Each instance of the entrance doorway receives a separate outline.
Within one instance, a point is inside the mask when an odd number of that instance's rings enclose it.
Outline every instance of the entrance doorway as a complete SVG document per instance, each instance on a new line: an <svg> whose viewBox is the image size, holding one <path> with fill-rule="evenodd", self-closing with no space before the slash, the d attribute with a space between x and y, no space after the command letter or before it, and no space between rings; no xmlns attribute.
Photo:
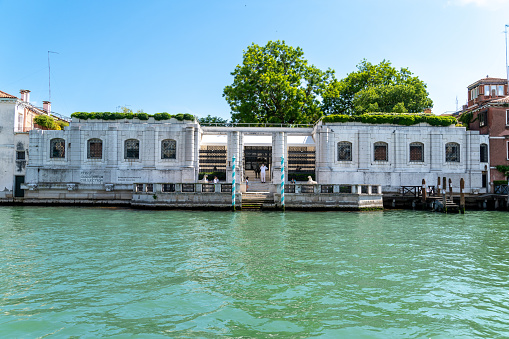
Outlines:
<svg viewBox="0 0 509 339"><path fill-rule="evenodd" d="M15 184L14 197L19 198L25 197L24 196L24 191L25 190L21 189L21 184L24 184L25 176L15 176Z"/></svg>
<svg viewBox="0 0 509 339"><path fill-rule="evenodd" d="M266 172L266 180L267 182L271 180L270 175L271 171L272 159L272 146L244 146L244 166L245 176L249 177L251 181L252 180L259 180L259 176L256 171L263 163L269 168Z"/></svg>

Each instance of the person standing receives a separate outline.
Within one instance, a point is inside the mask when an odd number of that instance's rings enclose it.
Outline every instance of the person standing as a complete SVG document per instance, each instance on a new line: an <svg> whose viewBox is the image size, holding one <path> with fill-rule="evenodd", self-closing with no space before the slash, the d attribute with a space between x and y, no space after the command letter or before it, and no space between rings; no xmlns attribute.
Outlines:
<svg viewBox="0 0 509 339"><path fill-rule="evenodd" d="M260 166L261 182L264 183L265 183L266 179L266 171L268 168L264 165L266 164L262 164L261 168Z"/></svg>
<svg viewBox="0 0 509 339"><path fill-rule="evenodd" d="M246 192L248 190L249 186L249 177L246 177L245 182L246 188Z"/></svg>

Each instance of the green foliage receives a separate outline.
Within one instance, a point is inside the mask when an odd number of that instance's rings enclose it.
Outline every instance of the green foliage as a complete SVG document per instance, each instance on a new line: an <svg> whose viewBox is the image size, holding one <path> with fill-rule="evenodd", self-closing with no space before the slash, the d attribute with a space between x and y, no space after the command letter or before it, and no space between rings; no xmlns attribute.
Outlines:
<svg viewBox="0 0 509 339"><path fill-rule="evenodd" d="M136 113L135 116L136 117L140 120L147 120L149 119L149 115L147 113L143 113L144 112L140 113Z"/></svg>
<svg viewBox="0 0 509 339"><path fill-rule="evenodd" d="M208 115L207 117L203 117L198 119L199 123L202 124L227 124L228 122L228 120L220 117Z"/></svg>
<svg viewBox="0 0 509 339"><path fill-rule="evenodd" d="M260 46L254 43L244 51L242 65L237 65L232 73L234 80L232 84L224 88L223 95L231 108L232 122L251 123L315 123L322 115L319 99L323 90L334 74L331 70L323 72L314 66L309 64L303 57L303 52L301 48L294 48L279 40L274 42L270 41L264 46Z"/></svg>
<svg viewBox="0 0 509 339"><path fill-rule="evenodd" d="M328 123L359 122L370 124L392 124L409 126L424 122L434 126L448 126L456 124L456 119L451 116L438 116L430 114L401 114L379 113L367 113L360 115L348 115L344 114L334 115L330 115L323 118L321 122Z"/></svg>
<svg viewBox="0 0 509 339"><path fill-rule="evenodd" d="M76 112L71 114L71 117L78 118L84 120L92 119L107 120L132 119L137 118L137 119L146 121L150 117L154 117L155 120L168 120L172 118L182 121L194 121L194 116L190 114L184 114L180 113L176 115L172 115L166 112L162 113L155 113L153 116L143 112L134 113L130 112L125 113L121 112L114 113L110 112Z"/></svg>
<svg viewBox="0 0 509 339"><path fill-rule="evenodd" d="M494 180L493 183L494 186L505 185L509 184L508 183L508 181L506 180Z"/></svg>
<svg viewBox="0 0 509 339"><path fill-rule="evenodd" d="M462 125L468 129L469 129L470 122L471 123L473 122L478 118L474 119L473 117L473 113L471 112L461 114L458 118L458 121L462 123Z"/></svg>
<svg viewBox="0 0 509 339"><path fill-rule="evenodd" d="M224 181L226 180L226 172L221 172L218 171L214 172L200 172L198 178L200 180L202 180L205 174L206 175L208 176L207 179L208 180L211 182L214 178L216 175L219 180Z"/></svg>
<svg viewBox="0 0 509 339"><path fill-rule="evenodd" d="M335 79L328 84L323 94L322 108L325 115L338 114L354 115L369 112L375 112L416 113L421 112L425 109L432 107L433 103L429 97L426 88L426 84L406 68L401 68L399 71L393 67L390 62L383 60L379 65L374 65L363 59L357 67L357 71L348 74L346 78L339 80Z"/></svg>
<svg viewBox="0 0 509 339"><path fill-rule="evenodd" d="M172 117L171 114L170 114L166 112L161 112L163 113L156 113L153 115L154 119L158 121L163 120L168 120Z"/></svg>
<svg viewBox="0 0 509 339"><path fill-rule="evenodd" d="M505 176L509 176L509 166L501 165L497 165L495 168L500 172L504 174Z"/></svg>
<svg viewBox="0 0 509 339"><path fill-rule="evenodd" d="M56 123L60 128L60 130L64 130L64 126L65 127L69 126L69 123L65 121L61 120L57 120L59 121L56 121Z"/></svg>
<svg viewBox="0 0 509 339"><path fill-rule="evenodd" d="M54 130L58 130L61 129L59 125L55 122L55 119L50 116L44 115L37 115L33 120L36 124L42 127Z"/></svg>

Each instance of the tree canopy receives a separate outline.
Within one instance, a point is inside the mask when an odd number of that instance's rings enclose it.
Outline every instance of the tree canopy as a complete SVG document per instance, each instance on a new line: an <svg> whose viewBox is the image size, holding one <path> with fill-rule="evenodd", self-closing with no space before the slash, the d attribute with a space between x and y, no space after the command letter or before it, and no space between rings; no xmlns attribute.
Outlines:
<svg viewBox="0 0 509 339"><path fill-rule="evenodd" d="M225 87L223 94L231 108L232 114L232 122L265 123L314 123L322 116L321 103L321 94L334 74L332 70L322 71L308 63L301 48L296 48L286 45L284 41L270 41L264 46L260 46L254 43L243 52L243 65L237 65L232 74L234 78L233 84Z"/></svg>
<svg viewBox="0 0 509 339"><path fill-rule="evenodd" d="M199 123L202 124L224 124L228 123L228 120L220 117L215 116L211 116L210 114L205 117L202 117L198 119Z"/></svg>
<svg viewBox="0 0 509 339"><path fill-rule="evenodd" d="M397 69L392 66L390 62L384 60L377 65L372 64L364 59L357 67L357 71L348 74L346 78L339 80L335 79L328 84L323 94L322 108L325 115L334 114L345 114L349 115L362 114L368 112L379 112L416 113L432 107L433 103L429 97L426 88L426 84L406 68Z"/></svg>

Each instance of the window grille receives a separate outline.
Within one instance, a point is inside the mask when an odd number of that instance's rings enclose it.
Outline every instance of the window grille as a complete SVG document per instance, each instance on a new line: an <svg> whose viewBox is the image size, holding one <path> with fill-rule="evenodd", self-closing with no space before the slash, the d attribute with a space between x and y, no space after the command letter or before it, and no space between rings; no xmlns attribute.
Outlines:
<svg viewBox="0 0 509 339"><path fill-rule="evenodd" d="M460 162L460 145L457 143L447 143L445 147L446 158L446 162Z"/></svg>
<svg viewBox="0 0 509 339"><path fill-rule="evenodd" d="M374 145L374 161L388 161L388 147L387 143L383 142L376 142Z"/></svg>
<svg viewBox="0 0 509 339"><path fill-rule="evenodd" d="M161 159L176 159L176 141L172 139L166 139L161 141Z"/></svg>
<svg viewBox="0 0 509 339"><path fill-rule="evenodd" d="M227 155L227 151L226 146L219 146L201 145L199 153L199 165L200 167L199 172L201 173L222 172L226 172Z"/></svg>
<svg viewBox="0 0 509 339"><path fill-rule="evenodd" d="M50 157L53 158L65 158L65 141L64 139L56 138L57 139L52 139L50 142L51 150Z"/></svg>
<svg viewBox="0 0 509 339"><path fill-rule="evenodd" d="M25 157L26 154L25 151L16 151L16 160L23 160L27 159Z"/></svg>
<svg viewBox="0 0 509 339"><path fill-rule="evenodd" d="M333 185L321 185L321 193L333 193Z"/></svg>
<svg viewBox="0 0 509 339"><path fill-rule="evenodd" d="M301 188L301 193L314 193L314 186L312 185L302 185Z"/></svg>
<svg viewBox="0 0 509 339"><path fill-rule="evenodd" d="M143 184L136 184L136 192L143 192Z"/></svg>
<svg viewBox="0 0 509 339"><path fill-rule="evenodd" d="M182 184L182 192L195 192L195 188L194 184Z"/></svg>
<svg viewBox="0 0 509 339"><path fill-rule="evenodd" d="M286 193L295 193L295 185L289 185L285 184L284 187L285 194Z"/></svg>
<svg viewBox="0 0 509 339"><path fill-rule="evenodd" d="M90 139L89 141L88 139L87 152L87 158L90 159L102 159L102 140L100 139Z"/></svg>
<svg viewBox="0 0 509 339"><path fill-rule="evenodd" d="M352 188L351 187L353 186L347 185L342 185L340 186L339 187L339 193L350 193L352 192Z"/></svg>
<svg viewBox="0 0 509 339"><path fill-rule="evenodd" d="M146 192L153 192L153 184L147 184L146 187Z"/></svg>
<svg viewBox="0 0 509 339"><path fill-rule="evenodd" d="M410 144L410 161L413 162L423 162L424 160L424 146L422 143L416 142Z"/></svg>
<svg viewBox="0 0 509 339"><path fill-rule="evenodd" d="M175 192L175 184L163 184L162 187L162 192Z"/></svg>
<svg viewBox="0 0 509 339"><path fill-rule="evenodd" d="M315 172L316 152L314 146L288 146L288 152L287 156L288 160L287 165L288 163L288 179L304 180L305 179L307 180L308 175L314 176Z"/></svg>
<svg viewBox="0 0 509 339"><path fill-rule="evenodd" d="M337 145L338 151L338 155L337 160L340 161L352 161L352 143L344 141L340 142L339 141Z"/></svg>
<svg viewBox="0 0 509 339"><path fill-rule="evenodd" d="M124 158L130 160L135 159L139 159L139 140L135 139L129 139L125 141L125 153Z"/></svg>
<svg viewBox="0 0 509 339"><path fill-rule="evenodd" d="M232 184L221 184L221 192L224 193L232 192Z"/></svg>
<svg viewBox="0 0 509 339"><path fill-rule="evenodd" d="M214 193L215 191L215 185L213 184L202 184L202 192L207 193Z"/></svg>

